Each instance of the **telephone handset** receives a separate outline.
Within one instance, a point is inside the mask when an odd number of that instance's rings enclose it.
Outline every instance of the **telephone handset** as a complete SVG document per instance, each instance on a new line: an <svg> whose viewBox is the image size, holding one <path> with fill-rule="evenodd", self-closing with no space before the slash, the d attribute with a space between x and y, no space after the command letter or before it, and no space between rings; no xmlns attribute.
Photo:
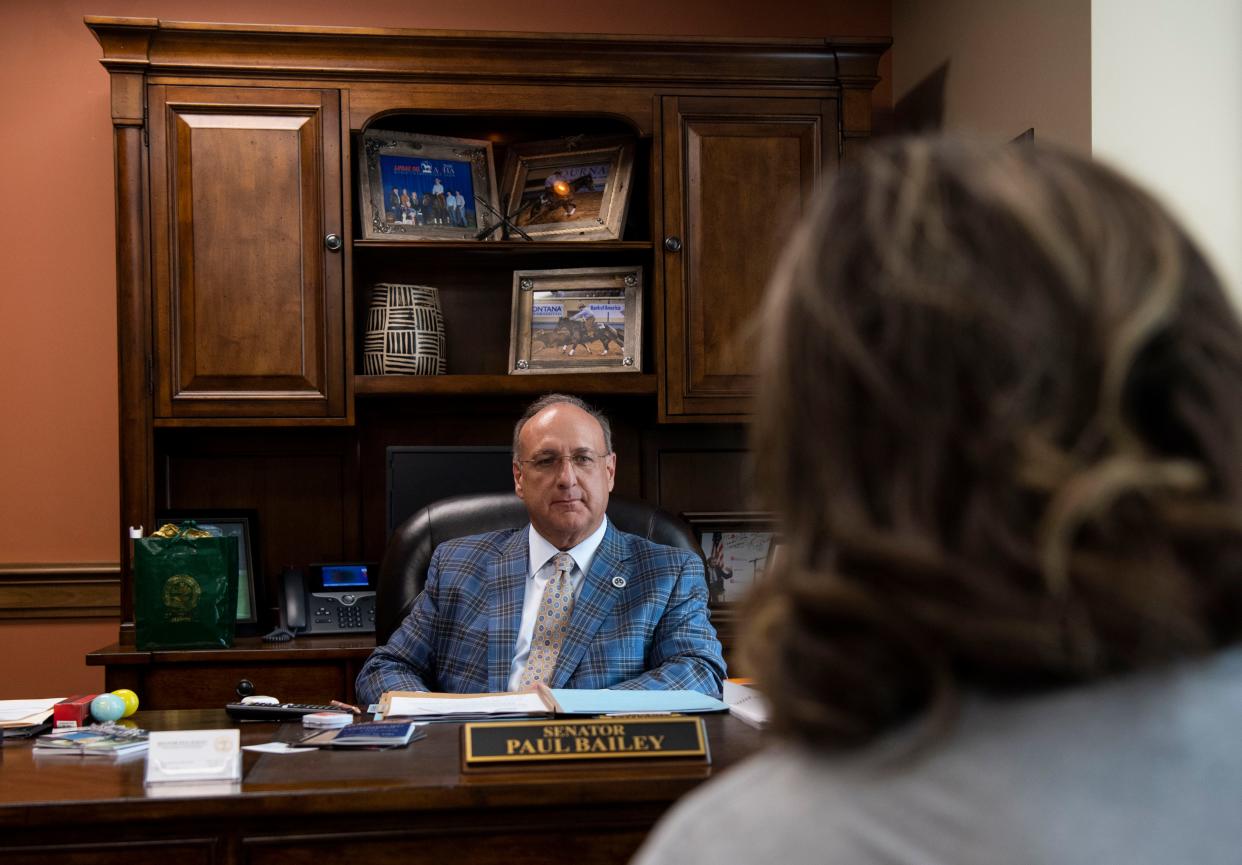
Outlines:
<svg viewBox="0 0 1242 865"><path fill-rule="evenodd" d="M280 626L263 638L267 641L287 641L302 633L318 634L331 633L367 633L375 631L375 583L371 564L314 564L303 568L286 568L281 577L281 597L279 606Z"/></svg>
<svg viewBox="0 0 1242 865"><path fill-rule="evenodd" d="M269 642L281 642L291 640L301 631L307 629L305 578L303 570L299 568L287 568L282 572L280 586L280 596L278 600L278 627L262 638Z"/></svg>

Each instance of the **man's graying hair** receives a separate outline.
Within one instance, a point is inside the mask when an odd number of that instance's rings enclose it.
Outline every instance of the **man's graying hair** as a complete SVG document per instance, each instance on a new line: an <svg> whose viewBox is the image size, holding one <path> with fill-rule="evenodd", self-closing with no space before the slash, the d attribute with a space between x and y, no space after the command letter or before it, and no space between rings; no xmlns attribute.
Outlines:
<svg viewBox="0 0 1242 865"><path fill-rule="evenodd" d="M537 414L548 407L559 404L569 404L587 413L598 422L602 429L605 449L605 455L612 453L612 440L610 423L604 414L581 399L571 395L556 393L550 393L539 398L529 405L515 425L512 446L512 454L515 461L520 460L519 447L519 440L521 432L527 422Z"/></svg>

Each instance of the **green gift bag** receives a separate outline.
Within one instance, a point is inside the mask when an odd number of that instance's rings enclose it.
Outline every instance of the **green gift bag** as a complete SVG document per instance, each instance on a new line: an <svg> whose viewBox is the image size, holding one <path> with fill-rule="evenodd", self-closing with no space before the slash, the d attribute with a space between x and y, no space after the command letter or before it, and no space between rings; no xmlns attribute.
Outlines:
<svg viewBox="0 0 1242 865"><path fill-rule="evenodd" d="M175 648L227 648L232 646L236 622L239 562L238 543L236 537L216 537L187 521L179 528L169 523L150 537L136 541L134 553L135 619L135 643L139 650Z"/></svg>

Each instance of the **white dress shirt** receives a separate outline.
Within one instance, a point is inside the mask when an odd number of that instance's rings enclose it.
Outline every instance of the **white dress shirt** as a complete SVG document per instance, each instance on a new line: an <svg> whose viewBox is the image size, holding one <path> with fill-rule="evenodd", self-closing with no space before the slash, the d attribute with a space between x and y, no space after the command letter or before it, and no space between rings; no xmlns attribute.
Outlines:
<svg viewBox="0 0 1242 865"><path fill-rule="evenodd" d="M521 620L508 682L508 691L516 691L527 664L535 625L544 590L549 580L556 575L552 560L561 550L542 537L531 524L528 530L529 563ZM573 596L576 600L581 590L584 580L607 529L608 521L606 516L595 531L576 546L566 551L575 561L570 577Z"/></svg>

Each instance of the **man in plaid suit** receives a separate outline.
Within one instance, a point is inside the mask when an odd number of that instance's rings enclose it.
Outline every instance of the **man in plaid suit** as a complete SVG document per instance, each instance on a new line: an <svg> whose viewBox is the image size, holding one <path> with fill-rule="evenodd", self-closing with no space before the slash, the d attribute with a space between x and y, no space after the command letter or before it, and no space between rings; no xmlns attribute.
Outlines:
<svg viewBox="0 0 1242 865"><path fill-rule="evenodd" d="M708 617L706 584L701 560L693 554L616 530L604 516L617 467L608 421L579 399L554 393L532 403L515 428L513 469L516 493L526 504L532 523L523 529L492 532L445 542L434 551L424 588L398 631L367 660L356 681L359 701L375 702L385 690L405 690L462 693L514 690L531 678L533 643L538 656L545 589L555 577L550 562L559 551L570 554L572 607L550 673L535 677L554 688L690 689L719 697L725 669L721 648Z"/></svg>

